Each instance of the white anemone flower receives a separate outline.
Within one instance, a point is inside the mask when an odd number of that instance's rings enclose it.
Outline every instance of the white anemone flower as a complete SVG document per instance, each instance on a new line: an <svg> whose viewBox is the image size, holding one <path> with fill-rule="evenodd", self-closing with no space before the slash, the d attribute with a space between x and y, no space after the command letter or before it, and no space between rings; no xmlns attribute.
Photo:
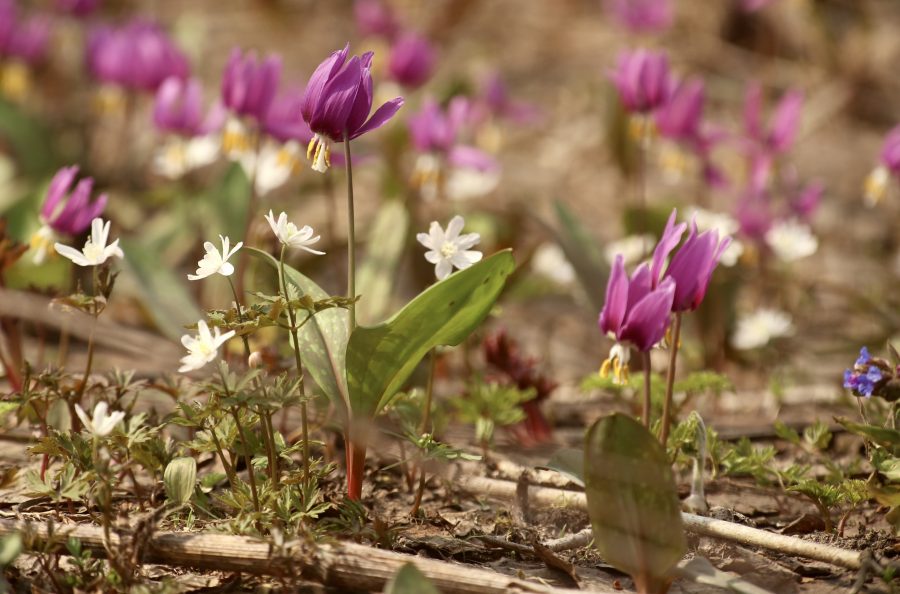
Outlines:
<svg viewBox="0 0 900 594"><path fill-rule="evenodd" d="M221 151L222 142L218 133L186 139L174 137L169 139L164 145L159 148L154 157L153 166L154 172L168 179L179 179L189 172L203 167L212 163L218 158Z"/></svg>
<svg viewBox="0 0 900 594"><path fill-rule="evenodd" d="M219 348L228 340L235 335L234 329L221 335L219 327L214 328L214 333L211 333L205 321L201 320L198 324L198 332L197 336L186 335L182 336L182 343L189 353L181 359L182 366L177 370L182 373L198 370L216 358Z"/></svg>
<svg viewBox="0 0 900 594"><path fill-rule="evenodd" d="M102 264L111 257L123 258L124 254L118 246L118 239L107 245L110 227L110 220L105 223L99 217L92 220L91 233L81 252L58 242L53 245L59 254L73 261L78 266L96 266Z"/></svg>
<svg viewBox="0 0 900 594"><path fill-rule="evenodd" d="M779 259L785 262L792 262L810 256L816 252L818 247L818 241L808 226L796 220L786 220L776 224L765 234L765 241Z"/></svg>
<svg viewBox="0 0 900 594"><path fill-rule="evenodd" d="M433 221L430 226L429 233L417 233L417 240L424 246L430 250L425 253L426 261L436 265L435 273L438 280L442 280L448 277L454 267L462 270L481 260L483 255L480 251L469 249L481 242L479 233L460 234L465 222L463 217L457 215L452 218L445 232L438 222Z"/></svg>
<svg viewBox="0 0 900 594"><path fill-rule="evenodd" d="M108 413L108 405L104 400L96 404L91 417L77 404L75 406L75 411L85 428L93 435L97 437L105 437L125 418L125 412L119 411Z"/></svg>
<svg viewBox="0 0 900 594"><path fill-rule="evenodd" d="M192 281L199 280L217 273L226 276L230 276L234 271L234 266L227 261L242 247L243 243L239 242L230 250L230 238L219 235L222 245L221 253L211 242L205 242L204 245L206 252L204 256L198 263L198 268L195 275L188 274L187 278Z"/></svg>
<svg viewBox="0 0 900 594"><path fill-rule="evenodd" d="M559 284L564 286L572 284L576 279L576 274L571 262L567 259L563 250L557 243L547 242L542 244L536 249L531 262L532 269L539 274Z"/></svg>
<svg viewBox="0 0 900 594"><path fill-rule="evenodd" d="M273 232L281 243L290 248L299 248L317 255L324 255L324 252L318 251L311 248L309 246L319 241L320 235L313 236L314 230L308 224L298 229L296 225L288 220L286 213L281 212L276 221L272 210L265 217Z"/></svg>
<svg viewBox="0 0 900 594"><path fill-rule="evenodd" d="M775 309L761 308L751 314L739 318L736 329L731 340L733 346L739 350L750 350L764 346L774 339L789 336L793 333L793 325L790 316L786 313Z"/></svg>

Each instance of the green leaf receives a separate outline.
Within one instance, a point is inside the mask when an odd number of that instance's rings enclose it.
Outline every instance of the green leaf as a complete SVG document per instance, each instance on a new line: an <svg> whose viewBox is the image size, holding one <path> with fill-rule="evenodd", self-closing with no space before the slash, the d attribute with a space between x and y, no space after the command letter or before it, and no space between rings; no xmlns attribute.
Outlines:
<svg viewBox="0 0 900 594"><path fill-rule="evenodd" d="M51 135L45 127L37 120L24 112L10 102L0 99L0 139L3 144L11 148L18 166L25 175L32 178L39 178L45 175L52 174L57 165L57 162Z"/></svg>
<svg viewBox="0 0 900 594"><path fill-rule="evenodd" d="M402 566L385 587L384 594L439 594L438 591L432 584L413 563L409 562Z"/></svg>
<svg viewBox="0 0 900 594"><path fill-rule="evenodd" d="M346 372L346 359L349 311L342 308L331 308L318 313L301 328L298 336L303 355L303 362L307 370L320 388L338 408L346 418L349 407L349 401ZM296 285L302 291L316 300L326 299L330 296L310 279L293 268L286 264L285 272L288 282ZM246 247L250 254L270 264L277 273L279 261L267 253L252 247Z"/></svg>
<svg viewBox="0 0 900 594"><path fill-rule="evenodd" d="M556 200L554 204L559 227L557 234L558 243L563 250L567 259L571 262L580 283L594 308L598 311L603 307L605 300L605 285L609 272L609 268L599 246L591 236L589 232L564 202Z"/></svg>
<svg viewBox="0 0 900 594"><path fill-rule="evenodd" d="M584 465L584 450L573 448L562 448L555 453L548 462L545 467L546 469L553 470L562 474L572 481L583 487L585 484Z"/></svg>
<svg viewBox="0 0 900 594"><path fill-rule="evenodd" d="M900 431L884 427L855 423L843 418L837 418L837 422L843 426L849 431L868 439L877 445L885 447L895 455L900 455Z"/></svg>
<svg viewBox="0 0 900 594"><path fill-rule="evenodd" d="M232 238L238 238L243 237L249 208L250 192L250 182L243 168L239 163L235 162L227 170L217 185L212 188L206 195L206 205L210 210L213 217L218 218L219 222L217 227L224 236Z"/></svg>
<svg viewBox="0 0 900 594"><path fill-rule="evenodd" d="M168 498L174 503L184 505L190 500L197 482L197 464L195 459L191 457L179 457L173 459L166 467L163 480L166 493Z"/></svg>
<svg viewBox="0 0 900 594"><path fill-rule="evenodd" d="M670 463L664 449L650 432L631 417L618 413L597 420L586 435L585 460L586 497L596 545L605 560L634 579L638 591L650 594L666 592L671 579L671 571L685 553L686 545L679 503Z"/></svg>
<svg viewBox="0 0 900 594"><path fill-rule="evenodd" d="M18 533L14 533L0 538L0 567L7 567L16 559L21 552L23 544L21 535Z"/></svg>
<svg viewBox="0 0 900 594"><path fill-rule="evenodd" d="M389 320L372 327L357 327L351 335L346 352L347 376L352 415L375 415L386 405L390 398L400 390L419 362L433 348L440 345L455 346L462 342L483 320L489 313L504 286L506 279L516 266L511 250L504 250L433 285L417 296Z"/></svg>
<svg viewBox="0 0 900 594"><path fill-rule="evenodd" d="M388 310L397 270L406 242L409 220L409 215L405 206L398 200L392 200L384 203L377 213L370 232L367 253L358 270L357 277L357 291L361 298L356 307L357 318L361 324L377 323L383 320Z"/></svg>

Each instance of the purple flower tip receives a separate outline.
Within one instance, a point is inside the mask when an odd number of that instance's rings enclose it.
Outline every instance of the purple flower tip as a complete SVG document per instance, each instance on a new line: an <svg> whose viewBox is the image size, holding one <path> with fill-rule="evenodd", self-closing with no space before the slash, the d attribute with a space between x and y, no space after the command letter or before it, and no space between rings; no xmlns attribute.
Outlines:
<svg viewBox="0 0 900 594"><path fill-rule="evenodd" d="M675 81L670 72L668 58L664 53L641 49L634 51L621 53L618 58L616 69L609 75L617 90L623 105L629 112L649 113L665 104L669 99L675 86Z"/></svg>
<svg viewBox="0 0 900 594"><path fill-rule="evenodd" d="M188 78L189 66L185 56L159 26L154 23L138 19L118 28L101 27L93 30L88 40L87 59L88 68L94 77L102 82L119 85L129 89L153 92L169 77Z"/></svg>
<svg viewBox="0 0 900 594"><path fill-rule="evenodd" d="M273 53L260 62L255 52L244 53L238 48L233 48L223 74L221 91L222 103L235 114L254 118L258 121L263 121L275 97L280 81L282 70L282 61L279 55Z"/></svg>
<svg viewBox="0 0 900 594"><path fill-rule="evenodd" d="M85 177L72 190L72 185L79 171L77 165L60 169L51 181L46 196L41 212L42 222L57 232L70 235L77 235L83 232L91 225L91 221L100 215L105 207L107 200L106 194L102 194L92 201L93 178Z"/></svg>

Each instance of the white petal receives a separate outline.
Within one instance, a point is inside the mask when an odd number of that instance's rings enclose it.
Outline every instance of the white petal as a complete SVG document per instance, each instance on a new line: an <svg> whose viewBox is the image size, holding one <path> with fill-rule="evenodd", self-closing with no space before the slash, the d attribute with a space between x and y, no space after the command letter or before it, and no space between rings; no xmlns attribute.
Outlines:
<svg viewBox="0 0 900 594"><path fill-rule="evenodd" d="M452 266L449 260L445 259L441 259L437 264L435 270L436 276L438 280L442 280L448 277L452 271Z"/></svg>
<svg viewBox="0 0 900 594"><path fill-rule="evenodd" d="M428 262L433 264L437 264L442 258L441 254L437 250L432 250L425 253L424 257Z"/></svg>
<svg viewBox="0 0 900 594"><path fill-rule="evenodd" d="M465 224L464 218L459 215L455 215L451 220L448 225L445 237L445 241L451 241L458 237Z"/></svg>

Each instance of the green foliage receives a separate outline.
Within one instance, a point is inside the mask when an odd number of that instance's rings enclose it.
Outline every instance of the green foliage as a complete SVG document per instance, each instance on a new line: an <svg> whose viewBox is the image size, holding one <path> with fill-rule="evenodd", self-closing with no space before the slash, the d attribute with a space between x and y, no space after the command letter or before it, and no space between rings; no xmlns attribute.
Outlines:
<svg viewBox="0 0 900 594"><path fill-rule="evenodd" d="M520 404L536 397L534 389L521 390L517 387L495 383L486 383L479 380L471 383L465 395L454 399L453 404L461 421L474 424L477 441L481 444L485 452L492 443L495 427L512 425L524 420L525 416Z"/></svg>
<svg viewBox="0 0 900 594"><path fill-rule="evenodd" d="M512 254L507 249L453 274L428 288L388 320L374 327L357 327L350 338L346 353L347 378L352 414L361 417L376 415L402 387L422 358L433 348L443 345L455 346L464 340L482 321L489 313L504 286L506 278L513 271L515 264Z"/></svg>
<svg viewBox="0 0 900 594"><path fill-rule="evenodd" d="M585 464L584 450L572 448L560 448L551 458L545 466L546 469L557 471L565 476L570 480L583 487L585 483L584 474Z"/></svg>
<svg viewBox="0 0 900 594"><path fill-rule="evenodd" d="M595 545L605 560L618 569L631 575L640 592L665 592L671 579L671 571L687 549L675 483L667 454L658 441L649 431L631 417L617 413L598 420L587 432L585 451L585 479L588 510L593 529Z"/></svg>
<svg viewBox="0 0 900 594"><path fill-rule="evenodd" d="M173 503L179 505L184 505L190 500L197 482L197 463L195 459L191 457L180 457L172 460L165 469L163 481L167 497Z"/></svg>
<svg viewBox="0 0 900 594"><path fill-rule="evenodd" d="M360 323L369 324L381 322L388 311L396 275L406 243L409 225L409 212L400 200L389 200L382 204L376 215L369 233L371 247L357 270L357 281L358 293L363 296L356 308L356 314Z"/></svg>
<svg viewBox="0 0 900 594"><path fill-rule="evenodd" d="M609 273L609 269L600 247L577 217L562 200L555 200L554 204L556 217L558 222L557 240L567 259L571 262L581 286L587 295L592 306L598 311L603 307L605 299L604 287Z"/></svg>
<svg viewBox="0 0 900 594"><path fill-rule="evenodd" d="M438 591L424 575L413 563L409 562L402 566L386 585L384 592L386 594L438 594Z"/></svg>

